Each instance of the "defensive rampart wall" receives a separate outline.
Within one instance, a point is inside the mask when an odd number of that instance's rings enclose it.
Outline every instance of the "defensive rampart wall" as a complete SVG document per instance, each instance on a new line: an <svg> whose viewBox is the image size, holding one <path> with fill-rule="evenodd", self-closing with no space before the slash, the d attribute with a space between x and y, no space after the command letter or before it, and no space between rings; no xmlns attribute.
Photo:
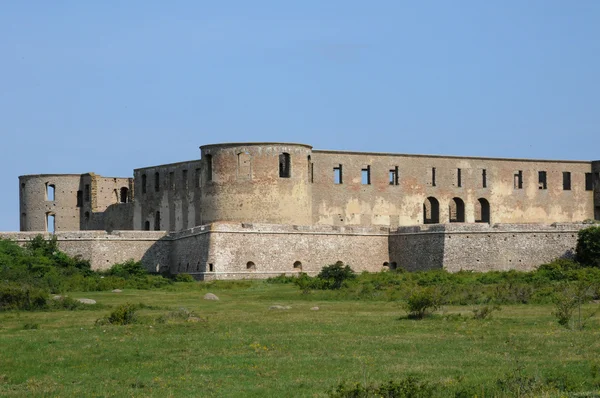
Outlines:
<svg viewBox="0 0 600 398"><path fill-rule="evenodd" d="M390 235L390 250L392 261L410 271L445 268L448 272L456 272L462 270L484 271L499 270L516 270L529 271L544 263L563 257L572 257L577 243L577 231L590 225L569 223L562 224L556 223L551 225L537 224L452 224L424 226L401 227Z"/></svg>

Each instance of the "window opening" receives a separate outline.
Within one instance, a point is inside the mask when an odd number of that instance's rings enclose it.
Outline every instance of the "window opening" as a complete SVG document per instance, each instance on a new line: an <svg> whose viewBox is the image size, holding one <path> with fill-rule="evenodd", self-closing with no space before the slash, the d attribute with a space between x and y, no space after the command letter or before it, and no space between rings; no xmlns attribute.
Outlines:
<svg viewBox="0 0 600 398"><path fill-rule="evenodd" d="M547 175L546 171L539 171L538 174L539 189L544 190L548 189L547 188Z"/></svg>
<svg viewBox="0 0 600 398"><path fill-rule="evenodd" d="M47 213L46 216L46 227L47 232L51 233L55 233L55 226L56 228L55 221L55 215L51 213Z"/></svg>
<svg viewBox="0 0 600 398"><path fill-rule="evenodd" d="M458 168L457 171L457 187L462 187L462 172L460 168Z"/></svg>
<svg viewBox="0 0 600 398"><path fill-rule="evenodd" d="M213 263L209 263L209 272L214 272L214 267Z"/></svg>
<svg viewBox="0 0 600 398"><path fill-rule="evenodd" d="M196 168L195 171L195 186L196 188L200 188L201 186L201 170L200 168Z"/></svg>
<svg viewBox="0 0 600 398"><path fill-rule="evenodd" d="M155 192L159 192L160 190L160 176L159 172L155 172L154 179L154 186Z"/></svg>
<svg viewBox="0 0 600 398"><path fill-rule="evenodd" d="M361 184L364 185L370 185L371 183L371 179L370 166L366 166L366 168L363 168L361 171Z"/></svg>
<svg viewBox="0 0 600 398"><path fill-rule="evenodd" d="M296 261L293 263L293 267L294 269L302 271L302 263L300 261Z"/></svg>
<svg viewBox="0 0 600 398"><path fill-rule="evenodd" d="M311 160L311 156L309 154L307 158L308 172L308 181L311 183L315 182L314 181L314 173L313 175L314 169L314 165Z"/></svg>
<svg viewBox="0 0 600 398"><path fill-rule="evenodd" d="M483 169L482 172L482 188L487 188L487 173L486 169Z"/></svg>
<svg viewBox="0 0 600 398"><path fill-rule="evenodd" d="M571 173L569 172L563 172L563 190L571 190Z"/></svg>
<svg viewBox="0 0 600 398"><path fill-rule="evenodd" d="M120 203L127 203L128 201L128 191L129 191L127 187L122 187L120 190Z"/></svg>
<svg viewBox="0 0 600 398"><path fill-rule="evenodd" d="M398 166L395 166L395 168L390 170L389 171L389 185L399 185L399 170Z"/></svg>
<svg viewBox="0 0 600 398"><path fill-rule="evenodd" d="M46 183L46 200L49 201L54 201L55 199L55 185Z"/></svg>
<svg viewBox="0 0 600 398"><path fill-rule="evenodd" d="M439 223L439 203L436 198L432 197L428 197L425 201L423 205L423 216L424 224L432 224Z"/></svg>
<svg viewBox="0 0 600 398"><path fill-rule="evenodd" d="M334 174L334 184L342 184L343 182L342 170L342 166L341 164L336 167L333 168Z"/></svg>
<svg viewBox="0 0 600 398"><path fill-rule="evenodd" d="M90 220L90 212L86 211L84 214L84 220L86 223L87 224Z"/></svg>
<svg viewBox="0 0 600 398"><path fill-rule="evenodd" d="M397 263L395 262L391 262L389 268L391 270L396 270L397 268Z"/></svg>
<svg viewBox="0 0 600 398"><path fill-rule="evenodd" d="M212 181L213 177L213 164L212 155L208 154L205 156L206 160L206 180L208 181Z"/></svg>
<svg viewBox="0 0 600 398"><path fill-rule="evenodd" d="M79 190L78 189L76 196L76 207L82 207L83 203L83 191Z"/></svg>
<svg viewBox="0 0 600 398"><path fill-rule="evenodd" d="M449 221L452 223L461 222L465 222L465 205L463 200L459 198L455 197L450 201L449 208Z"/></svg>
<svg viewBox="0 0 600 398"><path fill-rule="evenodd" d="M26 213L22 213L21 216L21 230L24 230L26 225Z"/></svg>
<svg viewBox="0 0 600 398"><path fill-rule="evenodd" d="M142 194L145 194L147 191L147 178L146 174L142 174L141 178L142 182Z"/></svg>
<svg viewBox="0 0 600 398"><path fill-rule="evenodd" d="M437 186L436 185L436 169L434 166L432 169L432 175L431 173L432 178L431 182L433 187Z"/></svg>
<svg viewBox="0 0 600 398"><path fill-rule="evenodd" d="M251 178L251 155L247 152L238 153L238 178L247 179Z"/></svg>
<svg viewBox="0 0 600 398"><path fill-rule="evenodd" d="M514 189L522 189L523 187L523 174L522 170L519 170L518 172L514 174Z"/></svg>
<svg viewBox="0 0 600 398"><path fill-rule="evenodd" d="M593 179L593 174L591 173L585 173L585 189L586 191L590 191L593 190L594 186Z"/></svg>
<svg viewBox="0 0 600 398"><path fill-rule="evenodd" d="M86 202L89 202L90 200L90 186L89 184L85 184L84 189L84 198Z"/></svg>
<svg viewBox="0 0 600 398"><path fill-rule="evenodd" d="M248 261L246 265L246 269L251 270L255 270L256 268L255 263L252 262L252 261Z"/></svg>
<svg viewBox="0 0 600 398"><path fill-rule="evenodd" d="M475 204L475 222L480 223L490 223L490 206L488 201L484 198L480 198Z"/></svg>
<svg viewBox="0 0 600 398"><path fill-rule="evenodd" d="M279 177L284 178L290 178L291 171L290 156L288 153L283 153L279 155Z"/></svg>
<svg viewBox="0 0 600 398"><path fill-rule="evenodd" d="M188 181L188 171L186 170L182 170L182 181L183 189L186 190L187 190L189 186Z"/></svg>
<svg viewBox="0 0 600 398"><path fill-rule="evenodd" d="M169 187L171 190L175 190L176 186L175 181L175 173L173 172L169 172Z"/></svg>
<svg viewBox="0 0 600 398"><path fill-rule="evenodd" d="M149 231L150 229L150 223L149 221L145 221L144 226L144 230Z"/></svg>
<svg viewBox="0 0 600 398"><path fill-rule="evenodd" d="M161 225L161 220L160 211L156 211L155 216L154 230L159 231L161 230L160 223Z"/></svg>

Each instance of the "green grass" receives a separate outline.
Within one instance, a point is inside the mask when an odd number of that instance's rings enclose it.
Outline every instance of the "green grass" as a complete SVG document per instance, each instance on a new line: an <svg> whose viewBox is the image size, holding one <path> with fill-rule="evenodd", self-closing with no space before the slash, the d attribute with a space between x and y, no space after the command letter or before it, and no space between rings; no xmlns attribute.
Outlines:
<svg viewBox="0 0 600 398"><path fill-rule="evenodd" d="M340 300L327 291L302 295L294 285L280 285L257 282L220 282L212 285L178 283L159 290L125 290L121 293L99 292L69 293L72 298L94 298L104 308L82 311L19 312L0 312L0 396L110 396L159 397L182 396L249 397L322 396L342 382L380 383L412 375L440 386L439 394L449 396L462 386L472 386L483 396L492 396L496 380L517 371L532 377L563 377L578 391L597 391L600 383L600 320L595 316L583 331L569 330L558 325L551 305L505 305L488 320L473 320L470 306L447 306L435 316L422 320L408 320L398 302L378 301ZM95 320L105 316L116 306L128 302L151 306L138 311L141 323L127 326L95 326ZM158 323L156 318L184 306L204 321L194 323L181 321ZM222 299L216 302L201 299L208 290ZM290 305L292 309L285 311L268 309L273 304ZM37 329L26 329L24 325L39 325ZM309 310L316 305L320 311Z"/></svg>

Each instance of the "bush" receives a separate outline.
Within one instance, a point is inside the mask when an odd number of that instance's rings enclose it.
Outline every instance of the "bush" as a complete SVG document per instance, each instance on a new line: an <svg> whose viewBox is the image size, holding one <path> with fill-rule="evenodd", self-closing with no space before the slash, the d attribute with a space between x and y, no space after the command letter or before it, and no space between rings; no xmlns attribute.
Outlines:
<svg viewBox="0 0 600 398"><path fill-rule="evenodd" d="M473 309L473 318L481 320L491 318L491 316L494 311L498 311L502 308L496 305L484 305L477 308Z"/></svg>
<svg viewBox="0 0 600 398"><path fill-rule="evenodd" d="M329 397L340 398L384 397L393 398L427 398L433 396L436 386L420 380L413 376L409 376L398 381L390 381L386 383L378 385L362 385L361 383L347 384L339 384L336 389L328 393Z"/></svg>
<svg viewBox="0 0 600 398"><path fill-rule="evenodd" d="M574 328L580 330L584 328L586 323L596 312L582 314L581 306L591 300L591 286L583 282L574 285L563 285L559 287L555 294L554 298L555 310L553 314L557 319L559 324L568 328ZM576 310L578 314L577 319L573 319ZM572 325L570 320L573 320Z"/></svg>
<svg viewBox="0 0 600 398"><path fill-rule="evenodd" d="M585 266L600 267L600 226L592 226L587 228L583 229L578 232L578 237L576 249L576 260Z"/></svg>
<svg viewBox="0 0 600 398"><path fill-rule="evenodd" d="M109 270L105 272L106 275L115 276L121 277L125 279L144 276L148 274L147 270L143 267L140 261L134 261L133 258L122 263L117 263L112 266Z"/></svg>
<svg viewBox="0 0 600 398"><path fill-rule="evenodd" d="M352 269L348 265L344 266L343 262L339 261L334 264L323 267L321 271L316 277L322 280L327 282L324 285L326 289L340 289L345 281L355 279L356 275Z"/></svg>
<svg viewBox="0 0 600 398"><path fill-rule="evenodd" d="M47 309L48 294L45 290L27 285L21 285L14 283L0 283L0 311L11 310L27 310L25 311Z"/></svg>
<svg viewBox="0 0 600 398"><path fill-rule="evenodd" d="M437 310L441 304L441 298L437 291L433 288L430 287L426 288L422 288L418 289L411 294L406 301L405 308L408 313L409 318L416 319L422 319L432 312Z"/></svg>
<svg viewBox="0 0 600 398"><path fill-rule="evenodd" d="M185 283L195 282L195 279L190 274L184 273L179 273L181 274L176 274L175 279L176 282L187 282Z"/></svg>
<svg viewBox="0 0 600 398"><path fill-rule="evenodd" d="M114 310L106 317L100 319L95 322L99 325L109 324L114 325L125 325L132 324L137 322L137 316L136 312L139 306L130 303L126 303L119 306Z"/></svg>

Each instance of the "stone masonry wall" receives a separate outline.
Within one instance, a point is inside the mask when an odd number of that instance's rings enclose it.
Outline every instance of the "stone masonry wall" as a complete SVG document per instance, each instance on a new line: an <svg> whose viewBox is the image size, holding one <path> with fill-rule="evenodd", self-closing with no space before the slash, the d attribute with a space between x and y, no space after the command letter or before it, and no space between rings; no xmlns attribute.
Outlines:
<svg viewBox="0 0 600 398"><path fill-rule="evenodd" d="M454 224L407 227L402 227L390 235L390 246L391 258L400 266L412 271L443 268L450 272L456 272L462 270L470 270L482 272L494 270L515 270L529 271L556 258L573 256L577 241L577 231L590 225L577 223L565 223L548 225L540 224Z"/></svg>
<svg viewBox="0 0 600 398"><path fill-rule="evenodd" d="M111 234L101 231L80 231L76 232L57 232L56 235L60 249L73 256L78 256L90 260L93 270L102 270L110 268L113 264L125 261L129 259L138 260L150 271L154 272L167 270L169 265L170 247L171 241L166 238L166 233L162 232L115 231ZM36 232L15 232L13 233L0 233L0 238L13 240L20 244L24 244L40 233ZM46 233L44 236L49 239L51 235Z"/></svg>

